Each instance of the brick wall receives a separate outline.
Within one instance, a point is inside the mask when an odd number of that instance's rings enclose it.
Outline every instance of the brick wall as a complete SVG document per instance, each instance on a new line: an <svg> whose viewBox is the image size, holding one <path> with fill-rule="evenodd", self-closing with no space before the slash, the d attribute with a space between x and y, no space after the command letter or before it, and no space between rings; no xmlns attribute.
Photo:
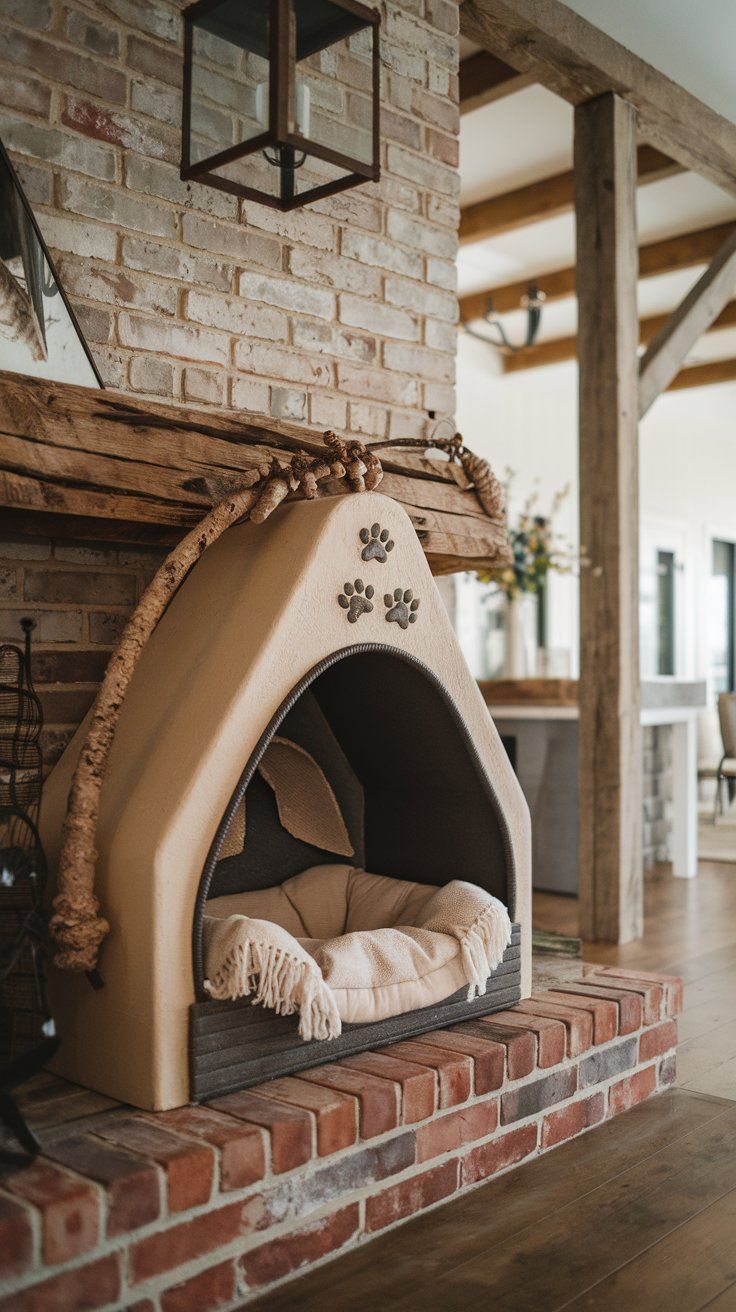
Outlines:
<svg viewBox="0 0 736 1312"><path fill-rule="evenodd" d="M276 1284L567 1141L672 1085L682 986L678 979L609 967L583 967L581 978L538 995L507 1012L347 1059L218 1099L214 1104L153 1115L115 1109L43 1134L43 1155L33 1166L7 1174L0 1188L0 1312L37 1312L38 1308L106 1308L174 1312L178 1309L238 1308Z"/></svg>
<svg viewBox="0 0 736 1312"><path fill-rule="evenodd" d="M89 707L115 643L132 608L162 556L160 549L132 546L115 548L78 543L25 538L11 539L0 535L0 641L22 642L21 616L35 618L33 673L45 716L42 743L46 769L55 763Z"/></svg>
<svg viewBox="0 0 736 1312"><path fill-rule="evenodd" d="M180 148L181 4L164 0L0 0L0 135L11 152L106 385L140 395L198 406L243 409L373 437L417 436L454 410L455 292L458 211L457 0L383 0L382 13L382 179L287 216L177 177ZM113 641L159 554L153 550L100 550L76 544L22 543L0 541L0 640L20 640L20 615L36 613L39 675L47 717L46 747L52 760L87 706Z"/></svg>
<svg viewBox="0 0 736 1312"><path fill-rule="evenodd" d="M0 0L0 134L17 164L106 384L152 397L252 410L376 436L423 435L429 410L447 416L454 412L455 282L458 213L457 0L396 0L382 4L382 180L285 216L177 176L180 151L181 6L168 0Z"/></svg>
<svg viewBox="0 0 736 1312"><path fill-rule="evenodd" d="M643 731L643 857L645 869L670 859L671 810L672 798L672 754L670 726L646 726Z"/></svg>

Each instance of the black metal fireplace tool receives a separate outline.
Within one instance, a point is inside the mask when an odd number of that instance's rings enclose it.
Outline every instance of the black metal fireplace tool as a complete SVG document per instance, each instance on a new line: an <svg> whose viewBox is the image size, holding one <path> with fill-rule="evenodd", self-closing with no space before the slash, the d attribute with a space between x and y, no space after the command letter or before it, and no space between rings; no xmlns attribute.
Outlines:
<svg viewBox="0 0 736 1312"><path fill-rule="evenodd" d="M38 829L42 777L41 706L33 687L31 671L31 633L35 622L23 618L24 648L10 644L0 645L0 1119L28 1155L35 1156L41 1147L16 1101L14 1090L48 1063L60 1044L46 1003L45 970L47 931L42 906L47 867ZM22 1156L0 1144L0 1160L15 1161Z"/></svg>

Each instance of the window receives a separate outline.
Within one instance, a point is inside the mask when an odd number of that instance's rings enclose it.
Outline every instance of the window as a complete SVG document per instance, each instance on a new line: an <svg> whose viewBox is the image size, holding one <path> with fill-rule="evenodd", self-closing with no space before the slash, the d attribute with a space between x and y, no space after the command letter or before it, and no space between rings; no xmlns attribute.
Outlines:
<svg viewBox="0 0 736 1312"><path fill-rule="evenodd" d="M714 694L736 690L736 543L715 539L712 545L712 568L708 596L709 679Z"/></svg>
<svg viewBox="0 0 736 1312"><path fill-rule="evenodd" d="M692 602L689 591L692 555L688 526L673 520L653 519L642 522L640 537L639 613L640 631L640 670L642 679L688 677L690 666L688 643L692 636L692 627L688 619Z"/></svg>
<svg viewBox="0 0 736 1312"><path fill-rule="evenodd" d="M657 550L657 671L658 675L674 676L675 672L675 576L676 560L674 551Z"/></svg>

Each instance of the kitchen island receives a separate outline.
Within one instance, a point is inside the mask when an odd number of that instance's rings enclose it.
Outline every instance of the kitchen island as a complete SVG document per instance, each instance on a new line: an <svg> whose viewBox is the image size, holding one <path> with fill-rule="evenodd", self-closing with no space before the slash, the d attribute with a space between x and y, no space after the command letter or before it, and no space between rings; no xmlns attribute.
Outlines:
<svg viewBox="0 0 736 1312"><path fill-rule="evenodd" d="M531 811L533 835L533 883L535 888L574 895L578 892L578 711L577 680L567 679L482 680L480 688L514 765ZM671 726L673 787L670 844L673 875L689 878L697 874L697 716L706 704L706 682L663 677L642 682L642 726Z"/></svg>

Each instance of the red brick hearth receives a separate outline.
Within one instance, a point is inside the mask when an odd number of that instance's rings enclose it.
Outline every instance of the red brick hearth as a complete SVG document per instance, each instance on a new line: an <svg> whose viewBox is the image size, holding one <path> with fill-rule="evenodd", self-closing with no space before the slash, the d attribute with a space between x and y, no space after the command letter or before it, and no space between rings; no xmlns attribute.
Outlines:
<svg viewBox="0 0 736 1312"><path fill-rule="evenodd" d="M0 1312L62 1312L109 1307L164 1312L236 1307L298 1272L561 1143L649 1097L673 1082L682 982L676 978L609 967L583 967L579 980L560 984L504 1012L221 1098L210 1104L150 1115L119 1107L44 1132L44 1157L5 1178L0 1196L0 1274L7 1290Z"/></svg>

